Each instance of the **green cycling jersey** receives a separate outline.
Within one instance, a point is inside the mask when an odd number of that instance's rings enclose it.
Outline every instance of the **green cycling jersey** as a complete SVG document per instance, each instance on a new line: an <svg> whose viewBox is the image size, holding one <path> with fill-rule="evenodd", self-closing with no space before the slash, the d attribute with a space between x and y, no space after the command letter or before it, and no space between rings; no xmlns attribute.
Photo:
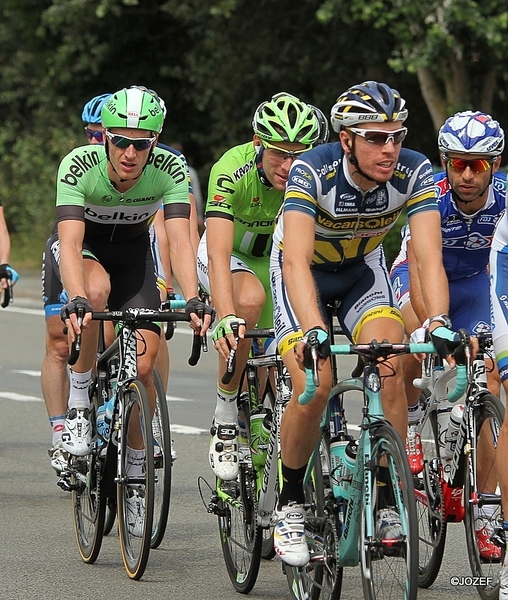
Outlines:
<svg viewBox="0 0 508 600"><path fill-rule="evenodd" d="M230 148L211 169L208 196L206 207L206 217L219 217L228 219L234 222L234 234L233 251L246 256L261 257L269 256L275 220L283 199L283 193L263 182L258 170L258 153L252 142Z"/></svg>
<svg viewBox="0 0 508 600"><path fill-rule="evenodd" d="M163 205L165 218L188 218L190 213L189 191L185 163L181 158L163 149L155 148L152 152L145 168L133 187L121 194L107 176L107 159L104 147L87 145L73 149L61 162L58 173L56 199L58 221L70 219L85 221L85 237L107 241L122 241L133 238L147 230L160 206Z"/></svg>

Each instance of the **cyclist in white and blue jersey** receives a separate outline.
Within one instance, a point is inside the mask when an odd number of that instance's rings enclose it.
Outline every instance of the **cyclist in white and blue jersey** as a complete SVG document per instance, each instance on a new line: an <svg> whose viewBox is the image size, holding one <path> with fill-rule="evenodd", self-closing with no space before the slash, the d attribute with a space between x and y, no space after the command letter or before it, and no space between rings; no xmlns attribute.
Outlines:
<svg viewBox="0 0 508 600"><path fill-rule="evenodd" d="M445 171L435 176L437 197L441 218L443 261L449 285L450 303L450 317L454 329L464 328L473 335L491 331L488 264L491 242L496 224L505 210L507 185L505 174L498 171L505 140L504 131L490 115L477 111L462 111L448 118L439 131L438 144ZM411 250L410 229L406 226L400 253L391 270L392 283L400 304L408 337L428 316L422 303L417 270L412 269L409 277ZM421 374L421 364L412 357L408 357L405 364L406 393L408 398L409 422L406 449L413 474L421 472L424 466L421 440L416 427L422 415L419 400L421 390L414 388L412 381ZM501 550L491 539L492 534L490 521L482 520L478 514L476 518L476 537L480 556L486 560L500 560ZM493 457L480 452L479 463L484 478L480 484L482 490L495 492L496 477L491 482L487 476ZM499 378L497 369L490 358L486 357L489 390L499 396Z"/></svg>
<svg viewBox="0 0 508 600"><path fill-rule="evenodd" d="M496 358L502 384L506 395L508 395L508 215L506 210L495 230L489 261L491 280L490 294L491 298L493 338ZM496 456L496 471L499 477L501 492L502 511L504 516L503 529L508 551L508 475L505 459L508 455L508 418L505 411L505 417L500 433ZM500 576L499 600L508 600L508 552L506 551Z"/></svg>
<svg viewBox="0 0 508 600"><path fill-rule="evenodd" d="M332 109L331 123L339 138L338 142L318 147L296 158L289 174L283 213L276 226L271 257L271 283L274 300L274 322L279 349L291 376L293 396L282 418L281 441L283 486L278 507L279 516L274 535L276 551L289 565L302 566L310 559L305 539L302 481L306 465L319 434L320 419L331 387L329 352L328 321L323 311L325 302L339 299L338 319L348 338L358 343L387 339L393 342L402 341L404 334L402 317L390 281L381 243L403 209L407 207L428 311L433 317L430 327L433 340L440 353L450 358L449 344L456 335L447 327L448 289L441 256L440 220L435 197L432 168L428 159L420 153L400 147L408 130L403 125L408 113L398 92L385 84L370 81L354 86L341 95ZM400 360L393 360L381 367L384 378L383 403L385 414L400 434L405 436L407 425L407 406ZM320 385L312 402L304 407L296 400L304 388L305 376L302 370L307 336L315 332L320 342ZM401 532L399 516L387 496L385 506L377 513L377 527L382 538L398 538Z"/></svg>
<svg viewBox="0 0 508 600"><path fill-rule="evenodd" d="M454 329L464 328L472 334L491 332L488 265L491 242L496 224L506 207L507 180L505 174L499 171L500 155L504 148L505 138L503 130L491 116L481 112L463 111L447 119L439 132L438 143L445 171L435 176L437 198L441 219L443 262L449 284L450 296L450 316ZM427 318L419 290L419 281L417 272L409 274L408 249L411 250L410 231L407 225L404 230L401 249L391 269L391 279L402 311L407 334L411 334ZM409 385L408 392L410 406L417 403L419 392ZM499 384L498 379L492 376L489 385L492 393L499 395ZM412 381L412 374L406 368L407 382Z"/></svg>

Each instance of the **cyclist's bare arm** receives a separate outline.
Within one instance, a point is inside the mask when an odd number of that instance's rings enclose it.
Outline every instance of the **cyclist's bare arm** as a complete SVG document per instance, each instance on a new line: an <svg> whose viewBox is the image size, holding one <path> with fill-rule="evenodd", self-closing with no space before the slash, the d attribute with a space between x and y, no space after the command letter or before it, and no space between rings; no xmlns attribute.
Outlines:
<svg viewBox="0 0 508 600"><path fill-rule="evenodd" d="M189 219L176 217L165 220L165 226L170 246L170 259L173 272L179 284L185 299L188 300L197 296L198 292L198 284L196 264L196 256L191 241L190 232ZM202 322L195 313L190 322L192 328L196 330L200 329L203 336L211 324L211 315L205 314Z"/></svg>
<svg viewBox="0 0 508 600"><path fill-rule="evenodd" d="M432 316L449 312L449 290L448 283L442 260L442 244L440 215L439 211L428 211L414 215L410 219L410 223L412 247L419 274L422 295L428 315Z"/></svg>
<svg viewBox="0 0 508 600"><path fill-rule="evenodd" d="M420 322L423 323L428 317L433 315L428 315L425 306L422 293L418 267L412 246L411 240L408 240L407 245L407 253L409 274L410 290L410 299L412 307Z"/></svg>
<svg viewBox="0 0 508 600"><path fill-rule="evenodd" d="M5 265L9 264L10 256L10 237L6 223L4 213L4 208L0 205L0 264ZM7 288L7 282L4 278L0 282L2 288Z"/></svg>
<svg viewBox="0 0 508 600"><path fill-rule="evenodd" d="M198 221L198 216L195 197L193 193L189 193L189 197L191 209L190 216L190 226L191 242L193 246L196 255L199 244L200 238L199 234Z"/></svg>
<svg viewBox="0 0 508 600"><path fill-rule="evenodd" d="M58 232L60 243L60 272L63 285L71 299L77 297L87 298L85 287L82 251L85 229L85 225L84 221L74 220L61 220L58 225ZM74 333L80 333L81 329L78 323L76 315L72 313L70 320ZM86 327L91 318L91 313L87 313L83 320L82 327Z"/></svg>
<svg viewBox="0 0 508 600"><path fill-rule="evenodd" d="M326 330L327 328L319 309L314 280L310 269L310 265L314 252L315 228L315 220L307 215L296 211L284 212L284 248L283 275L289 299L301 328L304 332L313 327L318 326Z"/></svg>
<svg viewBox="0 0 508 600"><path fill-rule="evenodd" d="M213 303L217 313L218 321L229 315L236 315L233 291L233 279L231 271L231 256L233 251L234 231L234 223L230 219L219 217L208 217L207 222L207 229L208 273ZM224 358L228 358L230 349L236 349L237 345L234 335L230 334L216 340L216 349ZM240 326L238 337L242 338L244 334L244 327Z"/></svg>

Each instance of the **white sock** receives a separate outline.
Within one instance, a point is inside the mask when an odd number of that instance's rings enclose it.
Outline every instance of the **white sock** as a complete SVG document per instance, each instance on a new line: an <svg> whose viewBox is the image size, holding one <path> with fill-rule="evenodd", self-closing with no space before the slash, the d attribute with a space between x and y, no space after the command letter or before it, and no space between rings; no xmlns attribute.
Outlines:
<svg viewBox="0 0 508 600"><path fill-rule="evenodd" d="M408 423L411 424L415 424L419 423L422 417L422 411L419 402L418 403L412 406L408 406Z"/></svg>
<svg viewBox="0 0 508 600"><path fill-rule="evenodd" d="M232 392L223 390L220 386L217 386L217 400L215 412L215 422L223 424L237 424L238 412L236 400L237 400L238 390Z"/></svg>
<svg viewBox="0 0 508 600"><path fill-rule="evenodd" d="M89 385L91 378L91 370L84 373L77 373L70 369L70 395L68 404L69 408L76 408L80 409L89 408L90 405L88 391Z"/></svg>
<svg viewBox="0 0 508 600"><path fill-rule="evenodd" d="M63 415L51 416L49 419L52 429L52 446L54 447L61 438L64 427L66 415L64 413Z"/></svg>

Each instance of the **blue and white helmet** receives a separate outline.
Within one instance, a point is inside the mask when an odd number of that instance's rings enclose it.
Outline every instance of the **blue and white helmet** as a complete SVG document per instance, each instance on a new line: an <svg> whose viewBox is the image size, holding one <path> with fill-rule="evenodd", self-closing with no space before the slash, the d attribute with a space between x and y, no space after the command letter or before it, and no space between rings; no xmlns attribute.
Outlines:
<svg viewBox="0 0 508 600"><path fill-rule="evenodd" d="M107 93L95 97L86 103L83 109L82 116L82 121L86 124L101 124L101 111L106 101L110 98L112 94Z"/></svg>
<svg viewBox="0 0 508 600"><path fill-rule="evenodd" d="M446 153L451 152L479 155L484 155L493 157L498 156L504 151L504 132L497 121L487 114L479 111L464 111L457 113L445 121L438 134L438 145L440 152Z"/></svg>

